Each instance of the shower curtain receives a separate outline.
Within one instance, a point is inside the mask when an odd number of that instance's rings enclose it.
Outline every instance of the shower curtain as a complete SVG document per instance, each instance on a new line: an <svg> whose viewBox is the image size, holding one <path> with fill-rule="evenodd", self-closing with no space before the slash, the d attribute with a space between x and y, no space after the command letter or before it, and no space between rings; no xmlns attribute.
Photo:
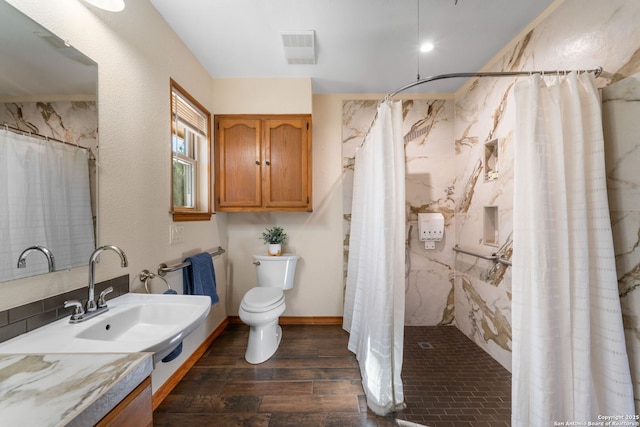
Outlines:
<svg viewBox="0 0 640 427"><path fill-rule="evenodd" d="M351 225L343 322L343 326L350 334L348 347L358 359L368 406L376 414L383 415L405 407L401 375L403 351L404 316L405 176L404 145L402 135L402 103L385 101L378 107L377 118L362 146L356 153L353 192Z"/></svg>
<svg viewBox="0 0 640 427"><path fill-rule="evenodd" d="M46 142L40 139L0 129L0 201L0 233L2 244L0 248L0 282L48 272L48 265L44 256L37 254L30 255L25 269L16 269L17 259L22 251L31 245L42 245L51 250L54 256L57 270L85 265L95 246L94 231L90 199L87 153L84 149L55 142Z"/></svg>
<svg viewBox="0 0 640 427"><path fill-rule="evenodd" d="M514 239L512 282L513 371L512 386L512 425L526 427L561 425L569 421L579 423L606 421L606 417L633 417L635 413L632 387L623 331L607 197L600 101L593 75L572 73L564 77L552 77L549 85L537 74L515 84L516 128L514 175ZM635 422L635 418L617 418L618 421Z"/></svg>

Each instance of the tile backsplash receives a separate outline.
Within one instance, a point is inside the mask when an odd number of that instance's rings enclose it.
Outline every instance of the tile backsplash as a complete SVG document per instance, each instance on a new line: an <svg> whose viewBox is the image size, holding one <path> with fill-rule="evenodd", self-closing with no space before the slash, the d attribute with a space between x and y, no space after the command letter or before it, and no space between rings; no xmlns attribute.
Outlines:
<svg viewBox="0 0 640 427"><path fill-rule="evenodd" d="M0 312L0 342L6 341L23 333L28 332L52 322L71 315L73 308L64 308L64 301L71 300L79 300L86 303L88 292L88 288L81 288L75 290L6 310ZM105 281L96 284L95 290L97 295L109 286L113 287L114 291L108 294L106 299L108 300L129 292L129 275L124 275L119 277Z"/></svg>

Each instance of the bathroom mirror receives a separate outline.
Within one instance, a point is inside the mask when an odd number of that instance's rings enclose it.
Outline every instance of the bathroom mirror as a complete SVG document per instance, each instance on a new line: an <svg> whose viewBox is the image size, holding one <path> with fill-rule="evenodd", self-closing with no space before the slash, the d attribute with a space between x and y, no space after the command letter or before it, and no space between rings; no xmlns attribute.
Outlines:
<svg viewBox="0 0 640 427"><path fill-rule="evenodd" d="M97 221L95 205L96 183L95 157L97 153L98 129L97 94L98 68L95 62L6 2L0 0L0 133L11 133L35 141L40 140L42 144L61 144L71 151L82 147L87 159L90 194L89 200L91 216L85 215L85 235L93 233L90 244L84 244L81 256L76 254L74 262L66 261L58 262L55 246L74 246L68 242L64 244L52 243L50 248L56 259L56 270L86 265L95 246L95 225ZM49 272L47 261L43 254L33 253L27 257L26 268L17 269L17 262L21 251L7 249L8 234L20 234L15 226L16 214L7 214L7 209L0 209L0 228L2 239L0 246L0 259L5 259L0 265L0 282ZM16 182L15 174L5 173L2 178L6 188L15 191L23 182ZM24 150L25 155L16 156L18 163L23 159L32 161L31 150ZM26 225L25 229L43 227L37 221ZM23 217L35 216L27 205ZM75 234L73 227L65 237ZM42 243L34 242L24 246L37 245ZM44 210L42 216L50 216ZM38 134L48 138L37 138ZM66 141L67 145L55 140ZM75 205L69 212L76 211Z"/></svg>

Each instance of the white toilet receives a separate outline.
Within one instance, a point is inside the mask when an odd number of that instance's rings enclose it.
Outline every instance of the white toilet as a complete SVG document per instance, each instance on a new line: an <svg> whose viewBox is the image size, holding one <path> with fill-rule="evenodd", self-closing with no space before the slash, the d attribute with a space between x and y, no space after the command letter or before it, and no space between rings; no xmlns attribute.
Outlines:
<svg viewBox="0 0 640 427"><path fill-rule="evenodd" d="M298 256L285 254L281 256L269 256L253 255L254 262L257 274L257 286L249 290L242 299L238 313L241 320L250 327L248 342L245 358L250 364L258 364L267 360L277 351L282 335L281 328L278 323L279 318L286 308L284 295L283 291L292 288Z"/></svg>

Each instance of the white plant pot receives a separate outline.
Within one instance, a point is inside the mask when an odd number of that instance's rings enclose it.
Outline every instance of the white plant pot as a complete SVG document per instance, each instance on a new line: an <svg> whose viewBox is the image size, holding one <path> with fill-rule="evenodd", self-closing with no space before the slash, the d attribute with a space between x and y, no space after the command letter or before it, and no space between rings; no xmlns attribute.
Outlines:
<svg viewBox="0 0 640 427"><path fill-rule="evenodd" d="M282 245L280 244L269 244L268 247L268 252L269 256L280 256L282 252Z"/></svg>

